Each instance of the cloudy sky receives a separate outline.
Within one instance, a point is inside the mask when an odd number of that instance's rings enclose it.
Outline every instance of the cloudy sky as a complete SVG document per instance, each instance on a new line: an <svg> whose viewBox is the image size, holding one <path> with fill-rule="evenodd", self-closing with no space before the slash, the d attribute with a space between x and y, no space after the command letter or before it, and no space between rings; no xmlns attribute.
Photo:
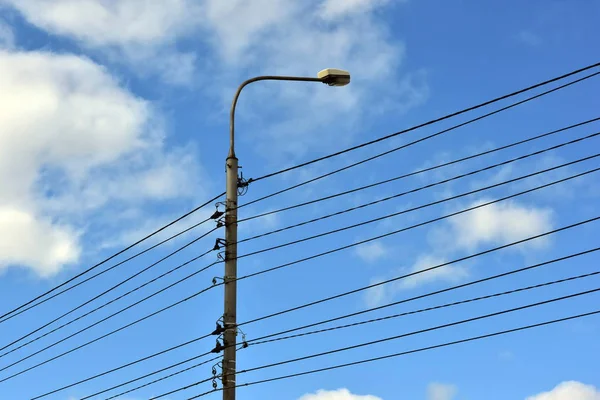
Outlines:
<svg viewBox="0 0 600 400"><path fill-rule="evenodd" d="M352 84L341 89L310 83L258 83L245 89L238 107L236 149L245 178L258 176L377 138L597 62L599 3L585 0L544 0L499 2L423 0L0 0L0 314L40 294L223 191L229 105L237 84L250 77L265 74L314 76L323 67L343 68L352 72ZM597 363L599 319L591 317L548 327L309 376L239 389L241 398L319 400L391 400L400 398L431 400L600 400L600 379L593 369ZM244 321L413 272L598 216L598 172L323 257L240 282L238 321ZM213 227L205 225L35 309L0 324L0 393L10 399L29 398L210 332L222 312L222 290L212 290L169 311L17 377L2 381L7 377L210 286L213 276L223 276L220 265L22 362L18 361L216 260L215 252L66 327L9 354L6 345L135 273ZM398 216L240 260L241 276L383 234L600 167L596 158L466 196L458 195L596 154L600 138L593 137L339 216L240 245L240 255L394 213ZM416 171L598 117L599 76L464 127L240 210L243 218ZM244 327L248 339L380 305L595 248L600 225L593 223L363 291L358 294ZM597 276L509 296L246 349L238 354L240 370L387 337L597 287ZM542 139L331 200L239 224L241 239L414 189L599 132L600 122L593 122ZM592 294L550 305L239 376L243 383L399 352L592 311L600 296ZM424 308L596 271L600 255L594 253L535 270L353 318L351 322ZM511 103L505 102L251 185L242 204L413 141ZM47 398L77 399L213 348L212 338ZM64 323L212 248L216 233L144 273L98 301L64 319ZM145 399L208 377L211 363L127 395L129 400ZM215 209L210 205L148 242L146 246L208 217ZM182 400L210 389L209 383L172 396ZM454 196L459 198L412 212L405 210Z"/></svg>

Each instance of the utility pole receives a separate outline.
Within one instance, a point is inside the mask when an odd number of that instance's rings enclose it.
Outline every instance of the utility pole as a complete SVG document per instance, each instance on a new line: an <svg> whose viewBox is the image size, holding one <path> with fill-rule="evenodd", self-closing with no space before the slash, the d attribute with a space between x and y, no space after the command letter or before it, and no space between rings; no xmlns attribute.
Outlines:
<svg viewBox="0 0 600 400"><path fill-rule="evenodd" d="M238 160L235 154L235 110L239 96L243 88L251 83L265 80L282 81L320 82L332 86L346 86L350 81L350 75L347 71L336 69L326 69L319 72L316 77L270 76L261 76L249 79L242 83L238 88L234 96L230 112L230 149L226 160L225 247L224 305L223 324L223 342L224 352L222 366L223 400L235 400L236 394L236 384L237 318L237 227L238 189L239 185L238 172Z"/></svg>
<svg viewBox="0 0 600 400"><path fill-rule="evenodd" d="M226 161L226 195L225 238L226 245L225 258L224 295L224 313L223 317L224 329L223 337L224 355L222 364L223 374L222 382L224 387L223 400L235 400L236 370L236 350L237 320L236 316L237 308L237 219L238 193L238 161L232 147Z"/></svg>

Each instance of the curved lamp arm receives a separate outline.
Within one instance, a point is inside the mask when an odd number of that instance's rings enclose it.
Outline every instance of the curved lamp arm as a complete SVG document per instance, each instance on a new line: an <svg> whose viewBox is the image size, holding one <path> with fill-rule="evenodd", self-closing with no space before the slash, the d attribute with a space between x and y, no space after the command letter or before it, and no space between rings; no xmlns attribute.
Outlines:
<svg viewBox="0 0 600 400"><path fill-rule="evenodd" d="M230 114L230 146L228 158L235 158L235 112L238 99L242 90L248 85L253 82L269 80L274 81L292 81L315 82L327 83L327 79L323 78L309 77L278 76L277 76L258 76L244 81L238 88L232 102Z"/></svg>

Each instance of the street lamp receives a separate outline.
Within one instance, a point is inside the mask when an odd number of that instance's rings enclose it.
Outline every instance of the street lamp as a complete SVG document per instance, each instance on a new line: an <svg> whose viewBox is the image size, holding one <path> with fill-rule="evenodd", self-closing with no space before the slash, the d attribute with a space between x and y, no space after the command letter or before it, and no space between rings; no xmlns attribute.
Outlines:
<svg viewBox="0 0 600 400"><path fill-rule="evenodd" d="M235 400L236 370L236 340L237 320L236 316L237 300L237 234L238 180L238 160L235 154L235 111L239 96L244 87L253 82L270 80L275 81L289 81L318 82L333 86L344 86L350 83L350 72L343 70L330 68L318 72L317 77L269 76L261 76L248 79L239 86L233 99L230 114L230 147L226 162L226 199L225 236L226 250L225 254L224 299L224 312L223 317L224 331L223 336L224 354L222 366L223 400Z"/></svg>

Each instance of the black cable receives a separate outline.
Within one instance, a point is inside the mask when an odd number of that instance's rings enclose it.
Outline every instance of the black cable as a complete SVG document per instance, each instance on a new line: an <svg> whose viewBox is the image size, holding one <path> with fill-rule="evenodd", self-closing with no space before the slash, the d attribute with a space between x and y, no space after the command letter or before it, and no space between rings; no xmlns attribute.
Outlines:
<svg viewBox="0 0 600 400"><path fill-rule="evenodd" d="M369 224L422 209L478 193L552 171L595 158L600 156L600 152L595 155L525 175L470 191L418 206L406 209L379 217L321 233L255 251L237 256L238 259L247 257L315 239ZM600 135L600 131L585 138L575 140L570 143L562 144L507 161L436 182L407 191L354 207L318 218L317 220L321 220L336 215L376 204L433 187L468 176L474 175L481 172L522 159L546 152L562 146Z"/></svg>
<svg viewBox="0 0 600 400"><path fill-rule="evenodd" d="M328 328L275 338L259 341L252 343L248 343L248 345L257 345L292 339L322 333L339 330L362 325L408 316L451 307L459 305L471 303L479 301L531 290L586 278L594 276L600 275L600 271L588 273L534 285L492 294L444 304L391 315L383 317L370 319L356 322L350 324L340 325Z"/></svg>
<svg viewBox="0 0 600 400"><path fill-rule="evenodd" d="M259 214L253 216L238 220L238 223L285 211L294 209L324 201L378 186L384 184L389 183L406 178L465 161L510 148L522 144L575 128L600 120L600 117L586 121L529 138L496 148L444 163L415 171L360 187L319 198L305 202ZM269 232L268 234L259 235L246 239L237 242L240 243L258 238L273 233ZM283 228L274 232L278 232L291 228ZM519 160L514 159L508 162ZM495 164L497 166L502 164ZM303 223L297 226L305 224Z"/></svg>
<svg viewBox="0 0 600 400"><path fill-rule="evenodd" d="M352 327L401 317L455 306L527 291L594 276L600 275L600 271L574 276L562 279L519 288L508 291L500 292L488 295L440 305L411 311L379 318L367 320L339 326L272 339L262 340L266 338L280 335L280 333L272 334L246 342L249 345L257 345L284 340ZM84 400L147 377L156 374L183 364L195 359L208 355L210 351L150 373L82 398ZM196 364L129 390L118 394L104 400L110 400L115 398L132 392L196 368L216 359L211 360ZM575 255L571 255L562 259L571 258L594 251L600 250L600 247L592 250ZM548 264L557 261L553 260L543 264ZM296 328L294 330L304 329L302 328ZM173 394L171 392L164 395ZM225 347L231 347L233 344ZM31 400L39 399L38 397Z"/></svg>
<svg viewBox="0 0 600 400"><path fill-rule="evenodd" d="M581 318L593 315L600 314L600 310L590 312L571 316L515 328L507 330L496 332L455 341L447 342L440 344L387 355L338 365L291 374L237 385L234 387L245 387L274 381L286 379L322 372L328 371L371 362L378 361L421 352L474 341L526 330ZM222 391L224 388L218 388L187 399L191 400L202 397L217 391Z"/></svg>
<svg viewBox="0 0 600 400"><path fill-rule="evenodd" d="M68 315L87 305L138 276L195 243L217 230L219 228L214 228L203 234L155 262L99 294L81 304L17 339L8 344L3 346L0 350L3 350L11 346L56 322ZM110 301L105 303L94 309L33 339L0 355L1 358L60 329L61 329L82 318L95 312L120 299L129 295L155 281L187 265L191 262L199 259L212 251L211 249L201 255L196 257L189 261L180 265L141 285Z"/></svg>
<svg viewBox="0 0 600 400"><path fill-rule="evenodd" d="M75 382L42 394L30 400L35 400L64 390L101 377L139 363L156 357L189 345L197 342L212 336L212 335L206 335L199 337L193 339L168 348L144 357L135 360L95 375Z"/></svg>
<svg viewBox="0 0 600 400"><path fill-rule="evenodd" d="M300 168L361 148L386 140L399 135L425 127L451 118L486 106L532 90L558 81L580 73L600 66L599 62L551 79L541 82L523 89L496 98L435 119L392 134L387 135L368 142L363 143L325 156L271 173L251 180L258 181Z"/></svg>
<svg viewBox="0 0 600 400"><path fill-rule="evenodd" d="M240 326L249 324L291 312L359 292L388 283L430 271L448 265L500 250L505 248L523 243L592 222L600 219L600 217L596 217L590 219L556 229L511 243L500 246L467 256L445 263L434 266L424 270L411 273L385 281L326 298L285 310L281 311L238 324ZM562 182L596 171L597 169L575 175L515 194L457 212L460 213L468 211L511 198ZM334 252L357 245L364 243L364 241L359 243L332 250L328 252L318 254L305 259L294 261L292 264L299 263L308 259L316 258ZM274 269L278 269L291 264L289 263L283 265L242 277L237 279L239 280L258 275L268 272ZM389 236L398 232L394 231L383 236ZM194 295L193 297L211 288L208 288ZM367 239L367 241L376 240L378 238ZM217 283L214 287L222 285L222 283ZM447 216L440 218L447 218Z"/></svg>
<svg viewBox="0 0 600 400"><path fill-rule="evenodd" d="M238 371L235 374L236 376L241 374L306 360L364 347L387 342L438 330L498 316L553 303L594 293L600 292L600 286L599 288L588 290L529 304L479 316L452 322L423 329L417 330L402 334L371 341L327 351L269 364L244 370Z"/></svg>
<svg viewBox="0 0 600 400"><path fill-rule="evenodd" d="M114 258L120 255L141 243L161 232L180 221L196 212L207 205L212 203L222 197L226 193L222 193L217 196L188 212L176 219L165 225L139 240L98 263L81 272L49 290L13 309L0 316L0 324L10 318L4 318L30 305L36 301L64 286L76 279L86 274L92 270L104 264ZM62 291L61 294L78 286L85 281L83 281ZM25 310L20 311L19 314L47 301L45 300L33 305ZM167 240L169 240L176 237L176 235Z"/></svg>
<svg viewBox="0 0 600 400"><path fill-rule="evenodd" d="M198 296L222 284L222 283L210 286L183 299L169 305L112 331L55 356L4 378L0 379L0 383L6 381L64 356L105 338L132 326L149 318L159 314ZM143 299L127 307L130 308L151 297L176 285L216 264L218 264L215 262L190 275L179 280ZM31 357L31 355L7 366L3 367L0 371L2 371ZM97 324L105 320L101 320L96 323ZM118 312L126 311L123 309ZM39 351L33 354L34 355L40 352ZM60 341L66 340L65 338Z"/></svg>
<svg viewBox="0 0 600 400"><path fill-rule="evenodd" d="M205 361L201 362L182 370L170 374L130 389L126 391L113 395L105 400L111 400L130 393L159 382L171 378L175 376L219 359L223 356L220 355ZM102 394L115 389L145 378L174 367L176 365L172 365L162 369L128 381L112 387L81 398L80 400L86 400L100 394ZM211 353L206 353L181 362L177 364L178 365L182 364L209 354Z"/></svg>
<svg viewBox="0 0 600 400"><path fill-rule="evenodd" d="M0 358L22 348L67 326L121 299L166 276L182 268L212 252L212 249L187 261L140 285L105 303L49 331L0 355ZM87 327L68 337L70 338L100 323L100 321ZM109 316L102 320L102 322L126 310L126 308ZM138 304L159 293L157 292L136 304ZM49 348L61 342L59 341L48 347ZM63 341L68 338L62 340Z"/></svg>
<svg viewBox="0 0 600 400"><path fill-rule="evenodd" d="M600 167L591 170L552 182L533 188L507 196L491 201L483 203L439 217L390 232L344 246L339 247L320 253L290 262L242 276L235 279L238 281L257 276L307 261L354 247L376 240L387 237L412 229L429 224L458 215L480 208L525 194L566 181L595 172L599 171ZM600 218L597 217L585 222L590 222Z"/></svg>
<svg viewBox="0 0 600 400"><path fill-rule="evenodd" d="M330 176L389 154L427 140L470 124L501 112L515 107L564 88L588 79L600 74L600 72L596 72L568 83L504 107L488 113L435 133L425 136L421 138L367 158L351 164L300 183L259 198L238 206L240 208L253 204L305 185Z"/></svg>
<svg viewBox="0 0 600 400"><path fill-rule="evenodd" d="M421 270L406 274L380 282L369 285L318 300L298 306L247 321L237 325L241 326L278 316L326 302L360 292L386 284L421 274L450 265L497 251L533 240L560 232L592 222L599 220L600 216L582 221L536 235L517 241L492 248L447 262L443 263ZM262 273L269 270L263 270L258 273Z"/></svg>
<svg viewBox="0 0 600 400"><path fill-rule="evenodd" d="M247 341L249 345L262 340L305 329L349 318L379 310L411 302L425 298L475 285L485 282L531 270L544 266L549 265L576 257L589 254L600 250L600 247L576 253L544 262L499 274L457 285L419 295L382 305L324 320L270 334L254 339ZM246 322L238 325L245 325L250 322Z"/></svg>

